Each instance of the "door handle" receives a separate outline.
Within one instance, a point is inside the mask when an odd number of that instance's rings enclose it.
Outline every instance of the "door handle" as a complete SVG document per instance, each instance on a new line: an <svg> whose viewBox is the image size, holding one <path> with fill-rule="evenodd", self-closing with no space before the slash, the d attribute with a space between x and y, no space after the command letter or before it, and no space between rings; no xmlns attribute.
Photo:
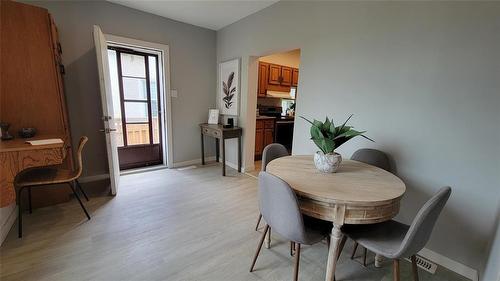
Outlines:
<svg viewBox="0 0 500 281"><path fill-rule="evenodd" d="M115 129L105 128L107 129L101 129L98 131L105 133L110 133L112 131L118 131Z"/></svg>

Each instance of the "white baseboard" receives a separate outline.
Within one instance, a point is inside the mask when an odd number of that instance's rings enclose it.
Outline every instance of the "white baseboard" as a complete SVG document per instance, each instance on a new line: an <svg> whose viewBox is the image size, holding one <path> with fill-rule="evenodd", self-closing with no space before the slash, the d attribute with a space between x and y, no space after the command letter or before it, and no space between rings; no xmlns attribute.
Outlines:
<svg viewBox="0 0 500 281"><path fill-rule="evenodd" d="M238 170L238 165L234 163L227 160L226 161L226 165L236 170ZM245 173L246 170L247 170L249 169L244 169L246 168L242 165L241 172L244 173ZM219 162L222 163L222 161L220 158ZM249 171L251 171L250 169Z"/></svg>
<svg viewBox="0 0 500 281"><path fill-rule="evenodd" d="M197 158L199 159L195 159L184 161L178 162L174 162L172 166L175 168L192 165L201 164L201 158ZM205 157L205 161L213 161L215 160L215 156L208 156L210 157Z"/></svg>
<svg viewBox="0 0 500 281"><path fill-rule="evenodd" d="M1 208L0 213L1 213L0 218L1 223L0 234L0 245L3 243L15 222L17 218L17 207L16 203L13 203L3 208Z"/></svg>
<svg viewBox="0 0 500 281"><path fill-rule="evenodd" d="M473 281L479 281L479 276L477 270L458 262L440 254L426 248L424 248L417 254L436 263L448 269Z"/></svg>

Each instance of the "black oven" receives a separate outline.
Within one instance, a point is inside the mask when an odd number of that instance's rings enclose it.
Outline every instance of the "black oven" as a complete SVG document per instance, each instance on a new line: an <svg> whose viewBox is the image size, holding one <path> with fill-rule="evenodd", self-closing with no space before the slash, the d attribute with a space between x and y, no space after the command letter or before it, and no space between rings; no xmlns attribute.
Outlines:
<svg viewBox="0 0 500 281"><path fill-rule="evenodd" d="M275 125L275 139L274 141L283 145L287 148L288 152L291 153L292 147L293 135L294 123L294 119L292 118L280 118L276 120Z"/></svg>

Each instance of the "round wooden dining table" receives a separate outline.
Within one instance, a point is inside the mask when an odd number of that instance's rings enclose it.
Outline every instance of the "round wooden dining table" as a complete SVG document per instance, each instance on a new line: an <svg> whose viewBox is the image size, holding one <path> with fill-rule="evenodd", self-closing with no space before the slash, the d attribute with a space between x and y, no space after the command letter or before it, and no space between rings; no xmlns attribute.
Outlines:
<svg viewBox="0 0 500 281"><path fill-rule="evenodd" d="M340 228L345 224L369 224L383 222L391 219L399 213L400 201L406 189L405 185L401 179L389 172L374 166L353 160L343 160L336 173L322 173L315 168L312 155L305 156L288 156L272 160L266 167L267 172L276 176L287 182L296 193L301 211L305 215L332 222L333 226L330 236L330 244L326 272L326 281L333 281L337 259L339 254L341 241L345 242Z"/></svg>

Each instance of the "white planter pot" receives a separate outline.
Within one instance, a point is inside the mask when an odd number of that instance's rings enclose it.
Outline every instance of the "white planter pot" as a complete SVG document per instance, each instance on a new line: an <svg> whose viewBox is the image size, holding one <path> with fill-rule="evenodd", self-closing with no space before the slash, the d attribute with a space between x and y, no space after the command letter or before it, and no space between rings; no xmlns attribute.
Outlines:
<svg viewBox="0 0 500 281"><path fill-rule="evenodd" d="M339 167L342 160L342 159L341 155L337 153L329 154L325 154L321 151L319 151L315 153L314 157L314 161L316 168L320 171L324 173L334 173Z"/></svg>

